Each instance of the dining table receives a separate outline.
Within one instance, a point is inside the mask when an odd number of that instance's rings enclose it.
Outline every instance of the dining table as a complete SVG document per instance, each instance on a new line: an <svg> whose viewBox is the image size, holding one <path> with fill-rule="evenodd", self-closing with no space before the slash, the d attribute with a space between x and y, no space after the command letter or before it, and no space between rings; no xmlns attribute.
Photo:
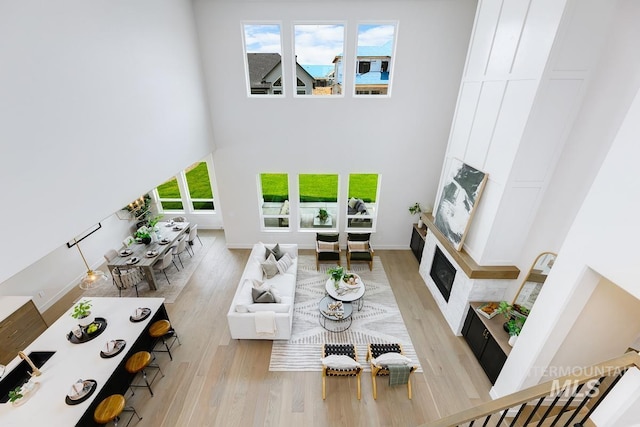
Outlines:
<svg viewBox="0 0 640 427"><path fill-rule="evenodd" d="M120 271L137 267L141 269L151 290L158 290L158 283L153 269L154 264L163 258L166 253L176 246L179 239L190 231L190 222L182 222L162 221L157 223L155 227L156 231L151 243L145 244L137 240L129 246L124 246L118 251L119 255L110 260L107 264L109 271L113 271L117 267Z"/></svg>

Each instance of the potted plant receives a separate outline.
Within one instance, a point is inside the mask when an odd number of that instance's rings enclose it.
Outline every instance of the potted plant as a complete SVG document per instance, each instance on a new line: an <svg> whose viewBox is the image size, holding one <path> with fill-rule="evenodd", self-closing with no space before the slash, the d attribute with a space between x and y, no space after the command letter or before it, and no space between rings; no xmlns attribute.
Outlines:
<svg viewBox="0 0 640 427"><path fill-rule="evenodd" d="M322 223L328 222L327 221L329 217L329 214L327 210L323 208L320 208L317 216L316 216L320 221Z"/></svg>
<svg viewBox="0 0 640 427"><path fill-rule="evenodd" d="M73 308L71 315L73 318L77 320L80 326L87 326L94 322L94 318L91 314L91 309L92 305L91 300L84 300L78 302Z"/></svg>
<svg viewBox="0 0 640 427"><path fill-rule="evenodd" d="M513 346L519 335L526 320L526 317L519 312L514 306L510 304L505 301L501 301L497 310L496 311L502 314L508 320L503 324L504 329L510 334L509 344Z"/></svg>
<svg viewBox="0 0 640 427"><path fill-rule="evenodd" d="M152 229L146 226L142 226L136 231L135 236L138 239L144 244L148 244L152 242L151 233Z"/></svg>
<svg viewBox="0 0 640 427"><path fill-rule="evenodd" d="M334 281L336 288L339 286L339 282L342 278L344 275L344 268L340 266L336 266L338 267L331 268L327 270L327 272Z"/></svg>
<svg viewBox="0 0 640 427"><path fill-rule="evenodd" d="M13 403L24 397L22 393L22 388L23 387L19 386L14 389L9 391L8 395L9 399L9 402Z"/></svg>
<svg viewBox="0 0 640 427"><path fill-rule="evenodd" d="M422 209L419 203L417 201L415 204L409 207L409 211L411 215L419 214L418 224L418 228L422 228L423 227L423 223L422 219L420 215L422 213Z"/></svg>

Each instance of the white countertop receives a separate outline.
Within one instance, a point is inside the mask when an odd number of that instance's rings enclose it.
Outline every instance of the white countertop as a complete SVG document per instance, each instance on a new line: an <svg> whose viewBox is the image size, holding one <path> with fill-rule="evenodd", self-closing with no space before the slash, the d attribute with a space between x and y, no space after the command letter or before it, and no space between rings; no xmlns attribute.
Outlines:
<svg viewBox="0 0 640 427"><path fill-rule="evenodd" d="M0 404L0 425L5 426L47 425L72 426L77 423L137 339L142 334L157 311L163 304L164 298L95 298L90 298L93 304L92 315L106 319L107 327L103 333L89 342L74 344L68 341L66 335L78 324L70 315L72 307L23 351L28 355L32 351L53 351L57 352L40 369L43 374L34 379L41 384L34 394L20 406L15 407L10 403ZM97 381L97 388L90 399L76 405L67 405L64 400L72 385L79 379L93 379ZM123 339L127 342L126 348L117 356L105 359L99 356L108 340ZM139 307L148 307L152 309L151 315L143 321L135 323L130 321L129 316ZM17 356L7 366L7 373L20 363L21 359Z"/></svg>
<svg viewBox="0 0 640 427"><path fill-rule="evenodd" d="M4 321L8 317L21 307L32 299L30 296L0 296L0 322Z"/></svg>

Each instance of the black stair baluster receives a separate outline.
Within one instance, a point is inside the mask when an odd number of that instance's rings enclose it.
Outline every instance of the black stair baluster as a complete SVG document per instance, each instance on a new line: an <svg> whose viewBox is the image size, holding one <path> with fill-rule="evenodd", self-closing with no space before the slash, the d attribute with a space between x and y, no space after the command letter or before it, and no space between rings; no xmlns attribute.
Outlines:
<svg viewBox="0 0 640 427"><path fill-rule="evenodd" d="M605 391L599 397L595 404L591 407L587 413L580 421L581 424L585 422L591 415L611 390L628 370L628 367L621 371L615 378Z"/></svg>

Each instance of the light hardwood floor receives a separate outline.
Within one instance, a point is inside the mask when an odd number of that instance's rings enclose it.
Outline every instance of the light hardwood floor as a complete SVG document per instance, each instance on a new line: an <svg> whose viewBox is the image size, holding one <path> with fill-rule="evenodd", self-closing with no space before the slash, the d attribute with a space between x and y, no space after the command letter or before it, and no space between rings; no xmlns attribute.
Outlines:
<svg viewBox="0 0 640 427"><path fill-rule="evenodd" d="M412 375L413 399L408 401L405 386L390 388L383 377L378 379L378 399L373 401L370 373L362 374L362 401L357 401L355 378L327 378L327 400L321 400L321 372L272 372L268 370L271 348L271 341L235 340L230 338L226 320L226 314L251 250L228 250L223 231L200 230L200 234L213 233L217 238L175 303L166 305L171 320L180 335L182 345L174 348L172 362L165 353L158 357L166 376L154 382L154 398L141 389L129 401L144 418L137 426L338 426L416 426L489 400L490 383L462 337L454 337L418 272L418 263L410 250L376 252L383 264L424 371ZM73 290L43 314L47 323L55 320L81 296L81 290ZM203 250L196 241L195 250ZM301 254L314 252L301 250Z"/></svg>

